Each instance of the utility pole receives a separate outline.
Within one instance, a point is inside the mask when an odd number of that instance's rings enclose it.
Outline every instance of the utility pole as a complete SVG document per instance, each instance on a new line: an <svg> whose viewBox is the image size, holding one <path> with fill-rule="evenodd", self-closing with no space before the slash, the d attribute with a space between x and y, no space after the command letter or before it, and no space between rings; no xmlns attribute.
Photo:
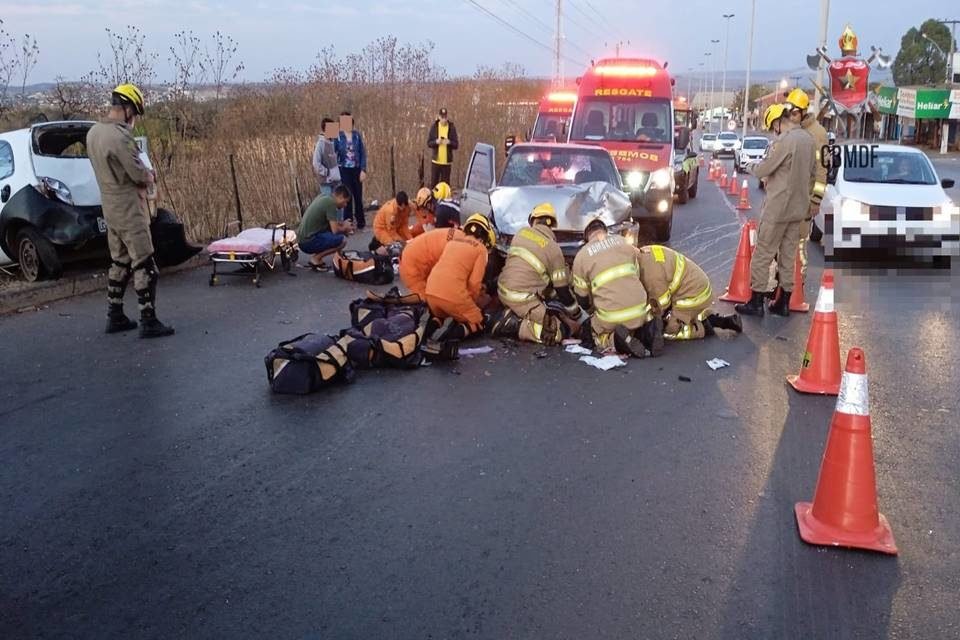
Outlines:
<svg viewBox="0 0 960 640"><path fill-rule="evenodd" d="M744 91L743 112L743 118L741 139L746 137L751 79L752 57L756 4L756 0L752 0L751 5L751 15L749 32L747 65L746 76L746 83Z"/></svg>
<svg viewBox="0 0 960 640"><path fill-rule="evenodd" d="M711 61L710 106L710 130L713 131L713 115L715 95L715 82L716 60L716 46L721 41L718 39L711 39Z"/></svg>
<svg viewBox="0 0 960 640"><path fill-rule="evenodd" d="M562 0L556 0L556 24L555 35L554 86L558 88L563 86L564 80L564 74L562 53L561 49L562 45Z"/></svg>
<svg viewBox="0 0 960 640"><path fill-rule="evenodd" d="M827 42L827 34L829 18L830 0L821 0L820 17L820 30L819 47L825 47ZM819 111L822 98L819 87L823 87L823 61L820 57L817 67L817 85L815 88L815 97L814 101L815 109Z"/></svg>
<svg viewBox="0 0 960 640"><path fill-rule="evenodd" d="M937 20L942 24L947 25L951 25L952 29L951 41L946 63L946 87L948 90L952 89L954 71L952 68L953 59L956 51L956 26L960 21L956 20ZM948 151L949 131L949 124L948 120L944 119L941 134L941 144L940 153L944 154Z"/></svg>
<svg viewBox="0 0 960 640"><path fill-rule="evenodd" d="M688 71L688 83L686 95L688 106L692 106L692 98L691 93L694 68L689 66Z"/></svg>
<svg viewBox="0 0 960 640"><path fill-rule="evenodd" d="M712 54L709 52L705 52L704 55L706 59L704 72L703 83L704 104L704 108L707 115L707 131L710 131L712 127L710 109L710 97L707 95L709 86L706 64L711 61Z"/></svg>
<svg viewBox="0 0 960 640"><path fill-rule="evenodd" d="M722 15L726 22L726 32L724 44L724 52L722 78L721 95L721 108L720 131L724 130L726 112L727 108L725 92L726 86L727 56L728 56L729 40L730 20L736 15L732 13Z"/></svg>

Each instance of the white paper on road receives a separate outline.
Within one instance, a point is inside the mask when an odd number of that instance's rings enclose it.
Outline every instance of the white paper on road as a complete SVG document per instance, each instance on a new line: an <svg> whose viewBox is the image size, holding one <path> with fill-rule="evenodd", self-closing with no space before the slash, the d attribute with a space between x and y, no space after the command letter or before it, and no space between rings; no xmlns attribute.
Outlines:
<svg viewBox="0 0 960 640"><path fill-rule="evenodd" d="M580 360L591 366L604 371L607 371L613 368L625 366L626 362L616 355L609 355L600 358L589 356L581 356Z"/></svg>
<svg viewBox="0 0 960 640"><path fill-rule="evenodd" d="M477 355L481 355L493 352L493 347L489 346L483 346L479 347L463 349L459 349L459 355L464 356L471 357Z"/></svg>
<svg viewBox="0 0 960 640"><path fill-rule="evenodd" d="M590 350L575 344L565 346L565 351L569 353L583 355L591 355L592 351Z"/></svg>
<svg viewBox="0 0 960 640"><path fill-rule="evenodd" d="M714 358L706 361L707 365L713 370L717 370L724 367L730 366L730 363L724 360L718 358Z"/></svg>

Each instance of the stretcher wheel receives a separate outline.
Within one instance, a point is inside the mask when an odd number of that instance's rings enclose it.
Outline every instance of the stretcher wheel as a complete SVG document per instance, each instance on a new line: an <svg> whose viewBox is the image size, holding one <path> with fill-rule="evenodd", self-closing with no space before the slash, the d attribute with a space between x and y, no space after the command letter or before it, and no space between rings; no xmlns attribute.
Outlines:
<svg viewBox="0 0 960 640"><path fill-rule="evenodd" d="M214 286L218 283L218 277L215 275L211 275L209 279L209 286L213 287Z"/></svg>
<svg viewBox="0 0 960 640"><path fill-rule="evenodd" d="M255 286L255 287L260 288L261 284L261 279L260 275L258 275L254 277L253 282Z"/></svg>

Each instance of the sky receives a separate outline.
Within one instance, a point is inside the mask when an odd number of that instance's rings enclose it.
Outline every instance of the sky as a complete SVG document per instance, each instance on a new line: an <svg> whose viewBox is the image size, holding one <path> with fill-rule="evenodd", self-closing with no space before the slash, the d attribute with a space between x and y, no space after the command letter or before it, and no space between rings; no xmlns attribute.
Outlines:
<svg viewBox="0 0 960 640"><path fill-rule="evenodd" d="M333 46L338 54L354 53L379 36L394 35L402 42L435 42L434 59L452 75L470 75L478 65L499 66L506 62L521 63L529 75L548 77L552 74L552 53L504 26L475 6L480 5L538 42L552 46L555 0L250 0L216 1L194 0L0 0L0 18L6 31L18 38L28 33L36 37L41 54L27 84L52 81L58 76L74 80L96 66L97 54L108 46L104 28L120 29L135 24L147 34L147 47L159 53L158 78L167 81L172 75L167 52L176 32L189 28L204 39L217 30L232 36L239 44L238 55L246 67L242 80L261 81L278 67L305 69L323 46ZM612 53L615 42L624 41L623 52L667 60L675 75L703 69L699 63L716 59L718 72L723 64L725 29L722 14L731 13L727 66L731 71L746 69L751 0L564 0L565 75L578 76L590 59ZM876 45L895 56L902 33L929 17L960 19L960 7L955 0L910 0L908 12L901 0L831 0L827 47L832 55L838 55L836 40L849 21L859 36L861 53ZM805 56L817 48L820 4L817 0L757 0L753 69L804 69ZM703 55L713 47L713 58Z"/></svg>

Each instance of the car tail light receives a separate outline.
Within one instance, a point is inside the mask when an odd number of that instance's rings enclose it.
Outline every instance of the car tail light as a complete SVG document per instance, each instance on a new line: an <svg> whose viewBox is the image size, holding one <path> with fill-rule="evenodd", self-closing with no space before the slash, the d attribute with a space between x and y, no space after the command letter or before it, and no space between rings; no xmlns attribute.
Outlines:
<svg viewBox="0 0 960 640"><path fill-rule="evenodd" d="M37 188L42 194L49 198L55 198L67 204L73 205L74 203L70 189L62 182L53 178L45 177L39 177L40 183Z"/></svg>

